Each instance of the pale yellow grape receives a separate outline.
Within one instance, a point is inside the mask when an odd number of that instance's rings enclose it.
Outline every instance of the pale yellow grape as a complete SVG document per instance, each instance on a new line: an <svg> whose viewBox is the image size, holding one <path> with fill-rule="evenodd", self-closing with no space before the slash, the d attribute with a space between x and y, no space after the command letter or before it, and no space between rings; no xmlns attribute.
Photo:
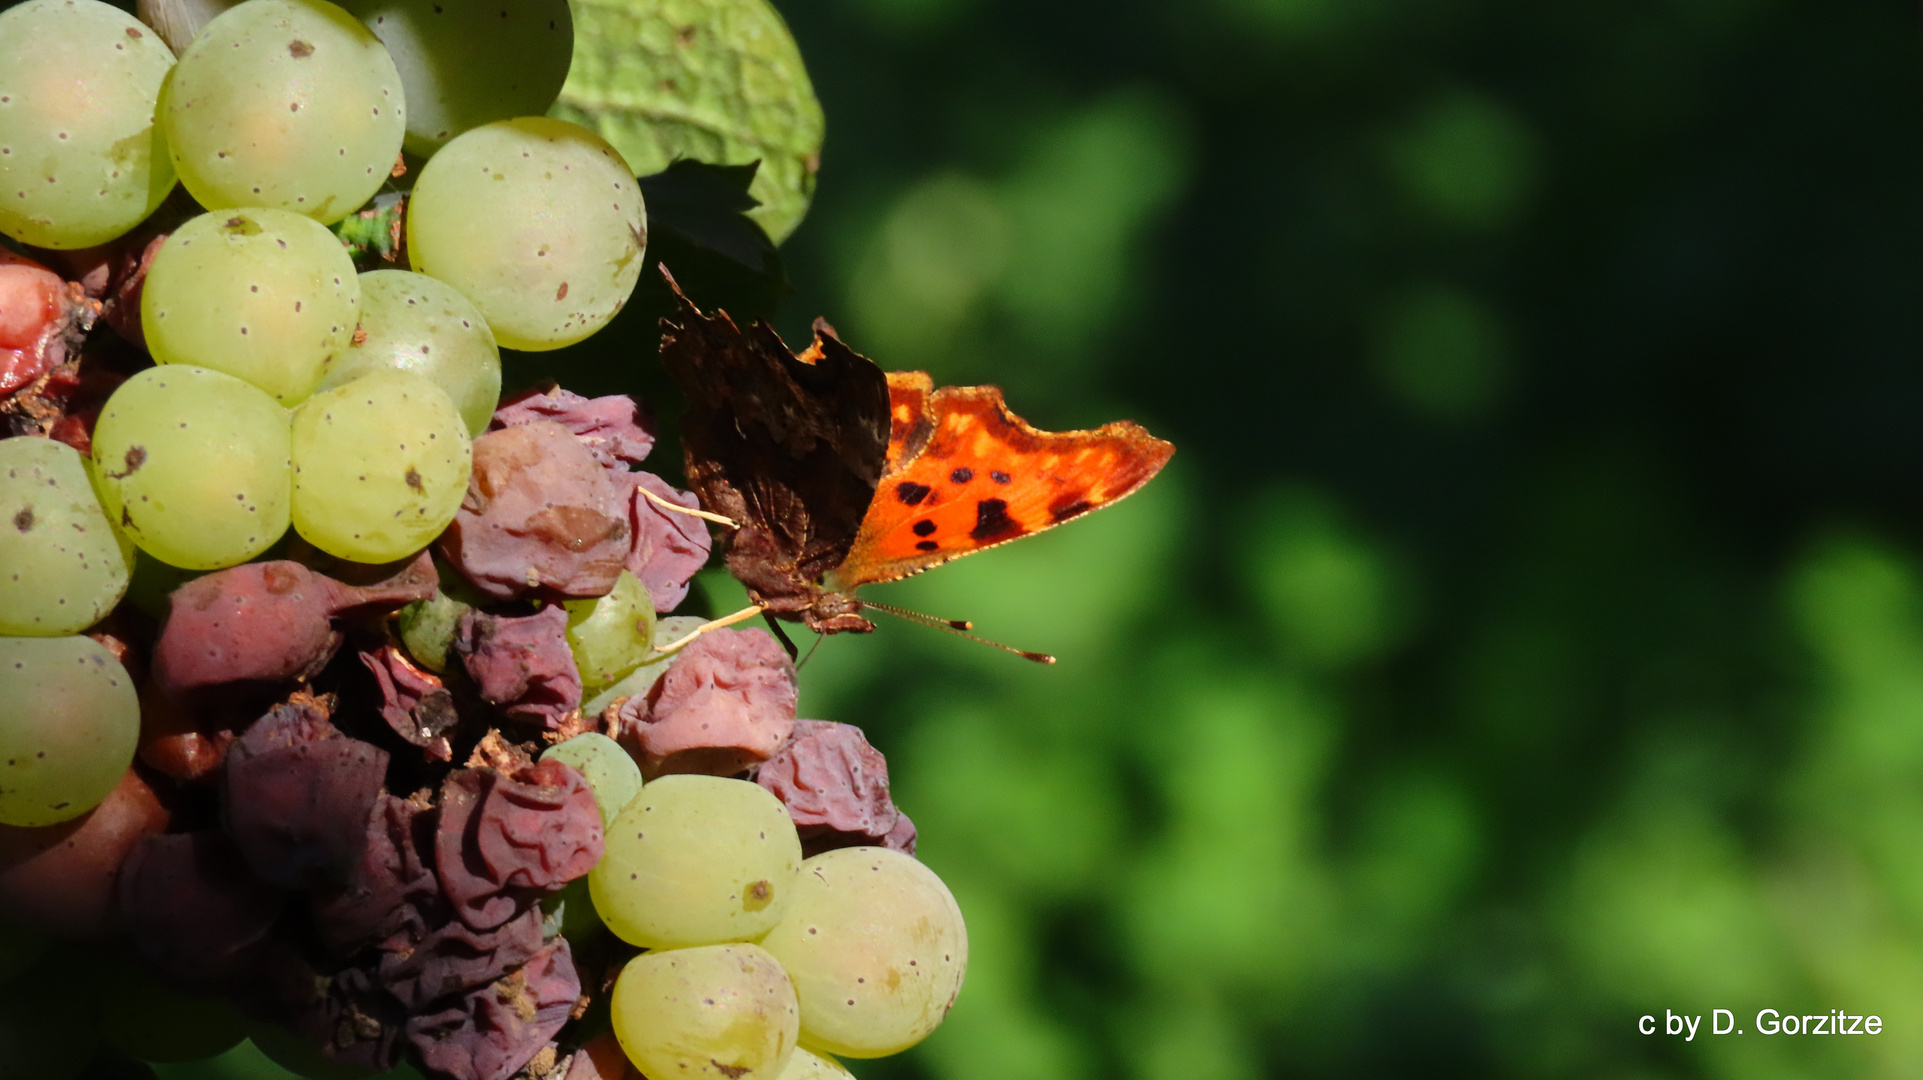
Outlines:
<svg viewBox="0 0 1923 1080"><path fill-rule="evenodd" d="M673 948L757 939L775 925L787 908L802 857L797 832L783 803L756 783L711 775L667 775L647 784L607 829L604 856L590 874L591 895L604 922L622 939L647 948Z"/></svg>
<svg viewBox="0 0 1923 1080"><path fill-rule="evenodd" d="M566 740L547 749L541 756L541 760L558 760L570 766L583 776L595 796L605 828L610 828L619 814L641 789L643 781L639 767L630 755L614 740L600 733L588 732ZM584 894L580 900L586 904L589 900Z"/></svg>
<svg viewBox="0 0 1923 1080"><path fill-rule="evenodd" d="M378 39L345 10L323 0L250 0L213 18L182 54L161 101L161 118L181 180L197 201L208 207L272 207L299 213L327 225L359 209L387 180L399 154L406 123L402 87L395 65Z"/></svg>
<svg viewBox="0 0 1923 1080"><path fill-rule="evenodd" d="M33 0L0 13L0 232L29 244L58 249L86 248L121 236L151 213L173 187L175 176L164 138L154 122L155 103L175 57L163 41L125 12L98 0Z"/></svg>
<svg viewBox="0 0 1923 1080"><path fill-rule="evenodd" d="M115 390L104 408L93 436L94 465L104 511L138 546L162 562L187 570L210 570L242 563L266 550L284 534L289 521L291 486L288 413L265 392L231 375L190 365L166 365L142 371Z"/></svg>
<svg viewBox="0 0 1923 1080"><path fill-rule="evenodd" d="M379 369L407 370L428 378L449 394L472 436L485 432L500 397L501 367L498 348L486 322L474 305L448 284L425 275L397 270L378 270L360 274L360 334L336 360L321 385L327 390Z"/></svg>
<svg viewBox="0 0 1923 1080"><path fill-rule="evenodd" d="M584 693L591 696L617 682L643 664L661 656L654 652L655 609L646 587L630 571L623 569L609 593L599 598L564 601L568 616L567 639L583 682Z"/></svg>
<svg viewBox="0 0 1923 1080"><path fill-rule="evenodd" d="M798 1046L777 1080L853 1080L852 1074L833 1058L817 1054Z"/></svg>
<svg viewBox="0 0 1923 1080"><path fill-rule="evenodd" d="M628 1058L648 1077L696 1078L713 1077L728 1080L778 1080L796 1047L797 1010L795 993L780 964L762 948L743 943L650 952L631 960L618 977L610 1005L615 1034Z"/></svg>
<svg viewBox="0 0 1923 1080"><path fill-rule="evenodd" d="M139 705L133 681L112 653L91 638L0 637L0 823L15 826L44 826L74 818L97 805L116 785L131 764L139 734Z"/></svg>
<svg viewBox="0 0 1923 1080"><path fill-rule="evenodd" d="M646 238L645 212L639 187L620 155L599 136L575 124L540 116L484 124L455 138L431 158L416 180L407 218L409 256L416 270L452 284L482 311L501 346L528 351L552 350L579 341L605 325L627 301L642 269Z"/></svg>
<svg viewBox="0 0 1923 1080"><path fill-rule="evenodd" d="M112 528L96 496L82 456L71 447L51 439L19 437L0 440L0 635L58 636L78 633L107 615L125 592L132 572L133 550Z"/></svg>
<svg viewBox="0 0 1923 1080"><path fill-rule="evenodd" d="M762 941L793 978L802 1011L801 1043L811 1049L847 1057L868 1058L897 1053L921 1041L939 1025L959 993L966 970L967 938L962 915L949 890L932 871L912 857L888 849L860 846L824 852L803 863L794 897L783 920Z"/></svg>
<svg viewBox="0 0 1923 1080"><path fill-rule="evenodd" d="M313 396L295 412L292 437L294 528L304 539L331 555L359 562L382 563L408 556L430 543L452 520L466 492L473 449L465 425L447 394L421 375L385 369Z"/></svg>

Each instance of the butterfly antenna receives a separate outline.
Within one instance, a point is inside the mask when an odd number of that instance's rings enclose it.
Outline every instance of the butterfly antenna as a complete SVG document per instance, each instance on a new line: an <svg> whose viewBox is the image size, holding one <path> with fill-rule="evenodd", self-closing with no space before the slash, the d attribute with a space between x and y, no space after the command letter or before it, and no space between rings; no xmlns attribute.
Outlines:
<svg viewBox="0 0 1923 1080"><path fill-rule="evenodd" d="M798 672L809 661L815 653L826 636L818 634L806 655L802 656L795 665Z"/></svg>
<svg viewBox="0 0 1923 1080"><path fill-rule="evenodd" d="M968 639L1015 655L1033 662L1053 665L1057 658L1048 654L1022 650L966 632L973 624L965 620L946 620L925 614L863 600L859 604L864 608L872 608L909 621L947 631Z"/></svg>
<svg viewBox="0 0 1923 1080"><path fill-rule="evenodd" d="M677 651L701 636L711 631L727 627L754 617L766 610L765 605L756 604L718 619L705 623L682 637L666 645L656 645L653 651L664 654Z"/></svg>
<svg viewBox="0 0 1923 1080"><path fill-rule="evenodd" d="M649 499L664 509L673 512L693 516L719 524L725 527L738 529L741 525L730 518L707 511L680 506L653 493L645 487L637 486L638 490Z"/></svg>

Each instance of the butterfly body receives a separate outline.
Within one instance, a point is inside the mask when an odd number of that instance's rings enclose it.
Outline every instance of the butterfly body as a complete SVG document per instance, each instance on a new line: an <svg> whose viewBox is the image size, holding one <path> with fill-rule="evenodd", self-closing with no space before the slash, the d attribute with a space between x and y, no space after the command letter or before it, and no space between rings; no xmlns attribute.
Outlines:
<svg viewBox="0 0 1923 1080"><path fill-rule="evenodd" d="M845 347L825 323L816 321L812 346L795 355L763 324L743 334L723 312L705 316L680 291L679 321L664 320L662 360L690 399L683 426L688 481L706 508L740 523L727 545L727 564L758 606L822 633L871 631L857 589L914 575L944 562L1039 532L1125 497L1156 474L1174 448L1126 420L1087 431L1054 433L1037 430L1008 410L997 387L936 387L924 372L887 372Z"/></svg>

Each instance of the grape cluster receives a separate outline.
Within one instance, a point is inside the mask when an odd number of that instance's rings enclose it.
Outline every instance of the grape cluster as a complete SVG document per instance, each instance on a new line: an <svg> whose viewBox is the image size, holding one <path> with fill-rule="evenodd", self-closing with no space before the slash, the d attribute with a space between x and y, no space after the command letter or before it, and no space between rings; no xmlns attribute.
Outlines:
<svg viewBox="0 0 1923 1080"><path fill-rule="evenodd" d="M555 350L592 335L626 303L644 265L646 217L638 182L613 148L584 128L543 116L566 74L573 33L566 0L500 0L481 7L400 0L142 3L143 22L99 0L29 0L0 14L0 237L0 453L0 1018L0 1058L49 1080L78 1077L103 1037L118 1061L189 1062L225 1051L244 1037L299 1074L412 1066L448 1080L848 1076L832 1057L894 1054L932 1032L957 996L967 958L956 902L914 855L915 827L891 801L884 760L855 727L798 718L794 662L772 636L675 614L712 544L696 498L642 468L657 445L652 417L631 397L584 398L550 383L502 398L500 348ZM411 178L386 263L362 270L331 225L393 210L402 177ZM73 988L79 968L111 973L105 999Z"/></svg>

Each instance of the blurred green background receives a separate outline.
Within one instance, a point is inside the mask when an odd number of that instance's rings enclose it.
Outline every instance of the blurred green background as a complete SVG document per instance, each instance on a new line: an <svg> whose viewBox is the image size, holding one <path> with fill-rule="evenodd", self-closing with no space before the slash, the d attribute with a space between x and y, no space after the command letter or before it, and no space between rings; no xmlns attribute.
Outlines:
<svg viewBox="0 0 1923 1080"><path fill-rule="evenodd" d="M783 251L798 289L776 320L794 342L817 313L881 365L1005 387L1017 412L1048 429L1133 417L1180 447L1172 466L1140 495L1089 520L872 594L1062 658L1048 670L905 624L827 641L803 671L804 714L863 724L890 758L898 797L971 922L971 977L949 1023L912 1054L853 1068L875 1080L1250 1080L1257 1077L1912 1077L1923 1074L1923 67L1913 5L1734 0L1193 0L1187 3L948 0L785 0L829 121L816 207ZM1877 1038L1760 1037L1752 1021L1760 1008L1881 1014ZM1641 1037L1637 1017L1730 1008L1748 1036Z"/></svg>
<svg viewBox="0 0 1923 1080"><path fill-rule="evenodd" d="M1172 466L1140 495L1098 517L871 594L1061 658L1048 670L904 623L826 641L803 670L803 714L861 724L890 758L897 799L921 827L921 855L956 891L972 930L970 979L946 1026L903 1058L850 1064L863 1080L1243 1080L1261 1077L1894 1078L1923 1075L1923 88L1912 5L1771 0L1111 0L781 0L829 118L815 209L782 251L796 288L775 319L792 343L818 314L885 367L1005 387L1017 412L1051 430L1132 417L1180 447ZM563 382L585 391L660 385L634 358L650 327L638 316L599 343L600 370ZM1880 1013L1877 1038L1766 1037L1752 1031L1758 1011ZM1642 1037L1638 1017L1732 1009L1745 1036ZM243 1053L195 1077L262 1077ZM708 572L714 606L730 610L732 582Z"/></svg>

